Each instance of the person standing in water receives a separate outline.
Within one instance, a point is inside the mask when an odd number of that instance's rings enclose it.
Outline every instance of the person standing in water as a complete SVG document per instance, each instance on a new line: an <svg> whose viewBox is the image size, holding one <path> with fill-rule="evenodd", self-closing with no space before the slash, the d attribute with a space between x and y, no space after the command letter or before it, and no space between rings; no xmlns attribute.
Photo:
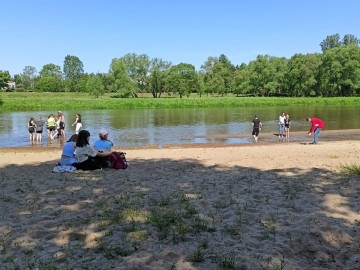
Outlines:
<svg viewBox="0 0 360 270"><path fill-rule="evenodd" d="M75 134L79 134L79 133L82 128L81 116L80 114L76 114L76 118L74 123L71 125L74 126L75 124Z"/></svg>
<svg viewBox="0 0 360 270"><path fill-rule="evenodd" d="M258 141L258 137L261 130L262 124L260 120L257 116L256 114L252 122L253 129L252 134L254 138L254 142L257 143Z"/></svg>

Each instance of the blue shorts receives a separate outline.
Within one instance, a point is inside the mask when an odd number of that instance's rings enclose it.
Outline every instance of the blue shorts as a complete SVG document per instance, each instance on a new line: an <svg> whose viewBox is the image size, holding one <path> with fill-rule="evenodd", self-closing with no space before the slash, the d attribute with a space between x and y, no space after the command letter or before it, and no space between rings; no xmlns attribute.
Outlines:
<svg viewBox="0 0 360 270"><path fill-rule="evenodd" d="M285 125L283 124L279 124L279 132L280 134L284 133L285 129Z"/></svg>

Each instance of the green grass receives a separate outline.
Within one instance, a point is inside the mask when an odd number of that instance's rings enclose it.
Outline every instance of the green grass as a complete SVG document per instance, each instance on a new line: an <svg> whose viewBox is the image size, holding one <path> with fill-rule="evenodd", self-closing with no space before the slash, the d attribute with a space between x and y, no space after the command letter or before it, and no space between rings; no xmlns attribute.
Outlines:
<svg viewBox="0 0 360 270"><path fill-rule="evenodd" d="M360 98L356 97L342 98L344 97L328 98L278 98L272 97L268 98L260 97L238 97L231 95L224 97L214 96L204 96L200 97L195 94L188 98L170 97L164 97L155 99L145 95L138 98L112 98L113 94L107 94L100 97L96 98L86 93L42 93L4 92L0 94L0 111L30 111L55 110L60 107L66 110L93 109L117 109L146 108L170 108L203 107L236 107L259 106L283 106L284 104L291 105L343 105L356 105L360 104Z"/></svg>
<svg viewBox="0 0 360 270"><path fill-rule="evenodd" d="M340 166L340 171L345 174L349 174L360 175L360 165L352 164L345 164Z"/></svg>

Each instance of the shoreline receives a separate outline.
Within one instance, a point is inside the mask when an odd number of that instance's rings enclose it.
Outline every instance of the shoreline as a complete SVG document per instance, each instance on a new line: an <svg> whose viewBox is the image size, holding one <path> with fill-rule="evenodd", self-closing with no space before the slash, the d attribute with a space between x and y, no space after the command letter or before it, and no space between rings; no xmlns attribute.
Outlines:
<svg viewBox="0 0 360 270"><path fill-rule="evenodd" d="M259 138L259 142L255 144L253 141L241 143L203 143L181 144L148 145L136 146L128 146L120 147L115 145L113 148L117 151L127 151L141 149L158 149L179 148L177 149L186 148L208 148L231 147L249 147L261 145L275 144L284 143L278 141L278 137L276 133L260 133ZM323 142L338 141L355 141L360 140L360 129L349 129L345 130L322 130L319 137L319 143ZM49 151L63 149L60 144L56 146L41 145L35 144L33 145L14 147L0 147L0 152L9 151L24 151L28 150L35 151ZM289 144L305 144L312 141L313 136L306 136L306 132L300 131L290 132L290 140ZM197 136L193 138L217 139L244 138L252 139L251 135L247 134L217 134L219 135L205 136Z"/></svg>

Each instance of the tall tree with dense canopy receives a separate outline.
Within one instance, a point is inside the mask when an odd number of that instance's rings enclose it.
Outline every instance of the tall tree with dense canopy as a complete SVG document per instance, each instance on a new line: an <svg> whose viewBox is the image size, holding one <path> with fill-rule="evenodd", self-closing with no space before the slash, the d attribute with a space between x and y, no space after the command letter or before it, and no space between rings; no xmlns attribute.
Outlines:
<svg viewBox="0 0 360 270"><path fill-rule="evenodd" d="M145 54L138 55L134 53L130 53L120 58L123 62L125 67L125 69L130 78L136 83L140 92L144 92L147 84L148 84L148 76L151 63L149 56Z"/></svg>
<svg viewBox="0 0 360 270"><path fill-rule="evenodd" d="M149 89L154 98L156 98L160 97L162 93L166 91L165 86L165 80L167 73L167 72L170 68L172 64L159 58L155 58L151 60L150 71L151 73L148 80L149 82Z"/></svg>
<svg viewBox="0 0 360 270"><path fill-rule="evenodd" d="M115 57L112 61L109 72L109 77L110 85L109 87L111 92L115 92L117 93L122 97L126 97L135 96L137 95L136 91L137 87L135 82L131 79L126 71L125 65L121 59L117 59Z"/></svg>
<svg viewBox="0 0 360 270"><path fill-rule="evenodd" d="M89 77L86 84L86 88L87 92L94 96L96 98L100 97L99 96L104 94L104 86L100 77L100 76L93 75Z"/></svg>
<svg viewBox="0 0 360 270"><path fill-rule="evenodd" d="M23 70L23 72L21 76L22 78L22 82L24 89L33 91L35 87L35 83L37 76L37 71L35 67L31 66L25 66Z"/></svg>
<svg viewBox="0 0 360 270"><path fill-rule="evenodd" d="M184 96L189 96L192 92L196 92L199 88L199 84L195 68L192 64L181 63L171 67L168 75L166 79L166 88L170 91L174 93L179 93L180 99Z"/></svg>
<svg viewBox="0 0 360 270"><path fill-rule="evenodd" d="M340 47L342 44L340 39L340 35L338 34L332 34L334 35L327 36L320 44L321 49L323 53L330 49L337 47Z"/></svg>
<svg viewBox="0 0 360 270"><path fill-rule="evenodd" d="M316 79L319 67L321 63L321 55L317 54L309 54L305 55L301 54L296 54L292 56L288 63L288 69L286 73L286 83L287 91L290 96L301 97L315 95L318 90L316 87L317 83L317 79Z"/></svg>
<svg viewBox="0 0 360 270"><path fill-rule="evenodd" d="M352 45L359 46L360 41L359 40L358 38L351 34L347 34L343 36L342 44L345 46Z"/></svg>
<svg viewBox="0 0 360 270"><path fill-rule="evenodd" d="M322 62L319 69L320 85L321 91L324 96L352 96L360 93L360 47L352 45L332 49L325 52L322 57Z"/></svg>
<svg viewBox="0 0 360 270"><path fill-rule="evenodd" d="M56 77L61 80L63 75L61 69L61 67L57 65L51 63L49 64L44 65L42 69L40 70L39 74L41 77L48 76L52 76Z"/></svg>
<svg viewBox="0 0 360 270"><path fill-rule="evenodd" d="M75 56L67 55L64 60L63 73L64 73L65 83L65 90L67 91L71 91L76 92L81 91L80 87L78 86L78 82L82 74L84 74L84 70L82 61L77 57Z"/></svg>

